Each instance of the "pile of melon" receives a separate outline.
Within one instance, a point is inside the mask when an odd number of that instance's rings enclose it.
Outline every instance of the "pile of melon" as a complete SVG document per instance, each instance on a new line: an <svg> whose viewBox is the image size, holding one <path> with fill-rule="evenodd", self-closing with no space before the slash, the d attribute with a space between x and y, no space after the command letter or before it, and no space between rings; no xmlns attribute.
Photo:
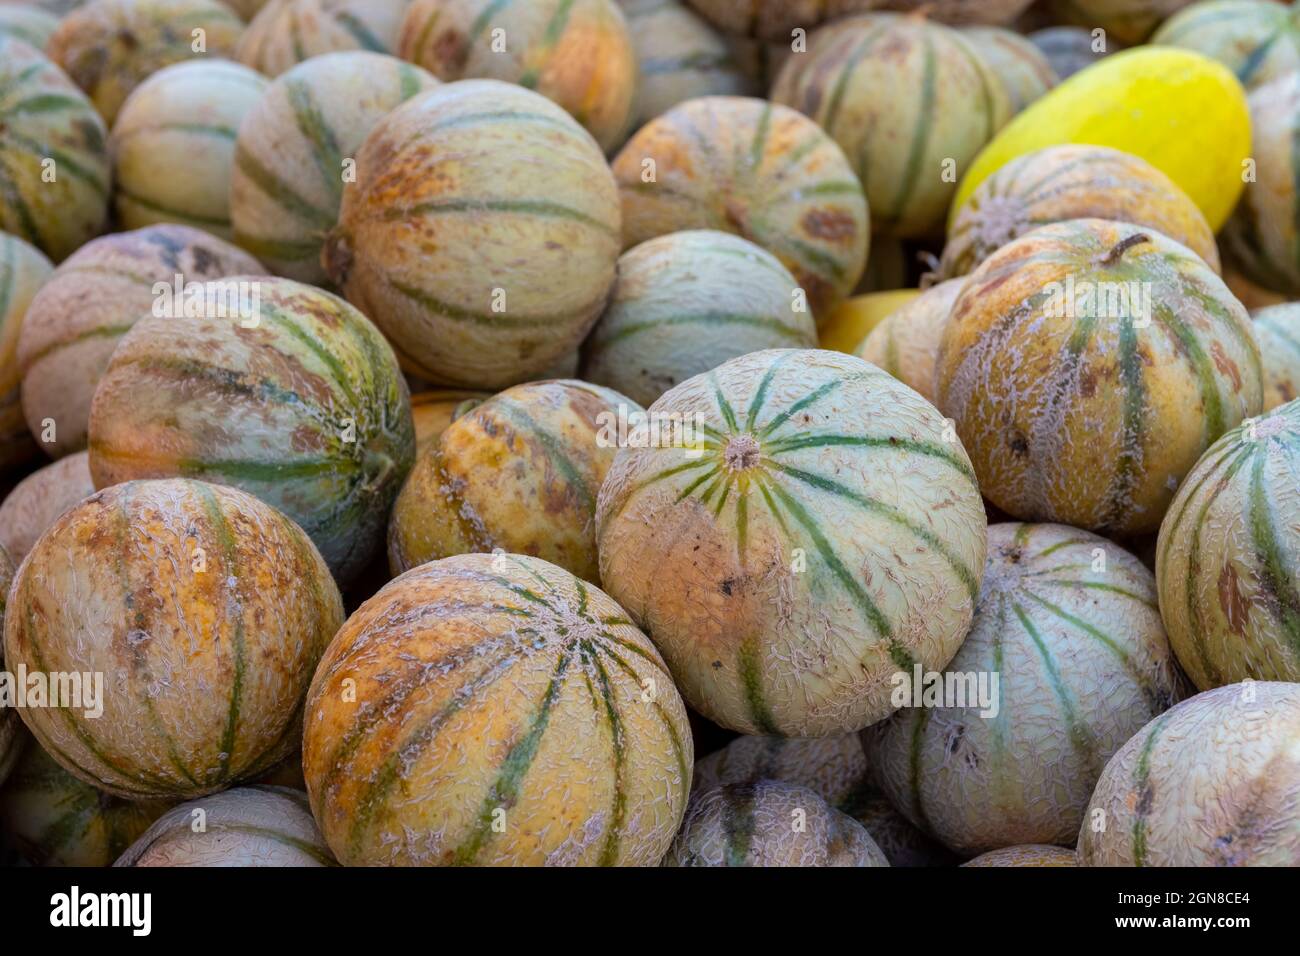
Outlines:
<svg viewBox="0 0 1300 956"><path fill-rule="evenodd" d="M0 6L0 665L45 689L0 697L0 859L49 866L917 866L1300 865L1300 26L1300 16L1270 0L941 0L92 0Z"/></svg>

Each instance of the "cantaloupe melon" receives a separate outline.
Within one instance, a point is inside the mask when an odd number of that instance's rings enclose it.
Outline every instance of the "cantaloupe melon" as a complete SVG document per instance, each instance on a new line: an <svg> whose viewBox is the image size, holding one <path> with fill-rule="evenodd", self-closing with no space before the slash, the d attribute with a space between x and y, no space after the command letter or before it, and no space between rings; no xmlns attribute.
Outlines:
<svg viewBox="0 0 1300 956"><path fill-rule="evenodd" d="M1030 844L1003 848L990 851L961 864L965 867L1075 867L1079 866L1077 855L1074 849L1050 845Z"/></svg>
<svg viewBox="0 0 1300 956"><path fill-rule="evenodd" d="M851 732L891 714L891 675L918 662L927 668L941 668L958 649L974 609L986 546L984 511L967 457L935 408L882 371L856 358L831 351L771 350L740 357L672 389L650 408L651 416L682 416L693 432L692 441L621 450L599 494L597 530L602 582L654 639L691 707L723 726L746 733L816 737Z"/></svg>
<svg viewBox="0 0 1300 956"><path fill-rule="evenodd" d="M162 69L137 86L121 106L111 132L110 147L113 162L115 203L120 225L130 230L158 223L178 223L200 228L226 240L231 238L230 187L236 137L241 121L266 90L266 80L254 71L235 63L217 60L186 61Z"/></svg>
<svg viewBox="0 0 1300 956"><path fill-rule="evenodd" d="M178 275L185 282L201 282L230 275L262 272L258 262L234 246L200 230L178 225L162 225L103 237L84 246L58 268L31 301L19 335L17 357L22 379L21 402L30 432L47 453L57 458L84 448L92 394L120 338L142 316L150 314L158 298L157 283L173 288Z"/></svg>
<svg viewBox="0 0 1300 956"><path fill-rule="evenodd" d="M4 782L18 759L23 745L22 726L18 711L13 707L3 703L0 707L0 783ZM5 549L0 546L0 625L3 625L7 610L7 599L13 580L15 569L14 563ZM4 655L0 652L0 664L4 664Z"/></svg>
<svg viewBox="0 0 1300 956"><path fill-rule="evenodd" d="M1001 248L973 273L953 308L937 365L938 407L951 418L974 463L984 495L1009 514L1027 520L1054 521L1128 535L1156 530L1179 484L1208 446L1243 419L1260 412L1263 394L1261 361L1247 312L1199 256L1150 228L1087 218L1042 227Z"/></svg>
<svg viewBox="0 0 1300 956"><path fill-rule="evenodd" d="M415 437L407 390L394 355L379 332L363 315L335 295L285 278L232 280L234 306L221 315L144 317L120 342L96 390L89 422L90 471L98 489L143 478L194 477L240 488L281 509L310 535L339 582L349 582L381 550L388 513L414 460ZM210 284L205 289L221 302L222 287Z"/></svg>
<svg viewBox="0 0 1300 956"><path fill-rule="evenodd" d="M667 850L682 819L691 777L692 741L683 704L654 646L609 596L549 563L525 556L474 554L425 564L394 580L360 608L340 630L316 673L306 711L303 766L315 817L336 857L345 864L655 865Z"/></svg>
<svg viewBox="0 0 1300 956"><path fill-rule="evenodd" d="M305 793L290 788L254 785L237 788L176 806L159 817L113 864L118 867L313 867L336 865L315 824Z"/></svg>
<svg viewBox="0 0 1300 956"><path fill-rule="evenodd" d="M668 234L645 242L626 252L619 260L619 276L609 306L584 345L583 379L617 389L642 405L649 405L668 389L731 358L761 349L789 347L815 348L819 342L812 312L798 284L778 259L757 245L733 235L707 229Z"/></svg>
<svg viewBox="0 0 1300 956"><path fill-rule="evenodd" d="M108 216L111 172L106 145L106 128L90 101L53 62L11 35L0 33L0 162L0 228L38 247L57 262L102 231Z"/></svg>
<svg viewBox="0 0 1300 956"><path fill-rule="evenodd" d="M228 5L247 22L252 20L255 15L270 1L268 0L224 0Z"/></svg>
<svg viewBox="0 0 1300 956"><path fill-rule="evenodd" d="M1002 83L1009 97L1013 114L1019 112L1053 88L1059 80L1045 55L1029 40L1013 31L996 27L972 27L962 33L983 57Z"/></svg>
<svg viewBox="0 0 1300 956"><path fill-rule="evenodd" d="M829 806L815 791L796 785L767 780L751 783L726 785L693 796L680 831L662 864L671 867L886 867L890 864L864 827L845 814Z"/></svg>
<svg viewBox="0 0 1300 956"><path fill-rule="evenodd" d="M845 154L816 124L793 110L758 99L738 97L704 97L681 104L644 127L625 146L613 163L623 202L623 236L625 248L674 231L705 229L733 232L772 252L792 273L806 293L815 314L822 317L856 287L864 268L869 246L870 218L862 188Z"/></svg>
<svg viewBox="0 0 1300 956"><path fill-rule="evenodd" d="M65 15L46 46L47 53L89 97L110 128L127 96L146 78L169 64L196 57L219 59L232 57L245 26L231 8L219 0L96 0Z"/></svg>
<svg viewBox="0 0 1300 956"><path fill-rule="evenodd" d="M1300 866L1300 686L1294 683L1249 682L1226 686L1194 696L1151 722L1128 741L1108 764L1096 788L1079 833L1078 857L1084 866Z"/></svg>
<svg viewBox="0 0 1300 956"><path fill-rule="evenodd" d="M379 53L396 53L399 27L410 0L268 0L252 19L239 41L234 56L240 62L269 77L277 77L298 63L313 57L338 51L361 50Z"/></svg>
<svg viewBox="0 0 1300 956"><path fill-rule="evenodd" d="M372 131L357 156L358 181L345 187L340 221L326 244L323 260L331 280L383 330L402 360L404 370L433 382L481 389L502 387L531 379L574 349L600 315L614 281L622 224L616 185L600 150L587 132L550 100L521 87L490 80L468 80L444 85L414 98L385 117Z"/></svg>
<svg viewBox="0 0 1300 956"><path fill-rule="evenodd" d="M860 8L864 6L873 9L920 13L937 21L957 25L979 24L994 25L1004 25L1010 23L1030 6L1033 0L840 0L840 4Z"/></svg>
<svg viewBox="0 0 1300 956"><path fill-rule="evenodd" d="M5 662L32 672L103 674L102 715L92 719L94 700L84 699L64 707L44 707L29 698L19 714L40 743L64 768L95 787L133 799L200 796L262 773L297 746L307 679L342 618L341 600L322 558L305 534L283 514L240 491L194 480L127 482L91 496L61 516L41 538L20 567L11 592L13 611L5 620Z"/></svg>
<svg viewBox="0 0 1300 956"><path fill-rule="evenodd" d="M921 294L919 289L897 289L858 295L843 302L834 309L818 331L821 348L854 354L864 342L865 338L891 315Z"/></svg>
<svg viewBox="0 0 1300 956"><path fill-rule="evenodd" d="M1055 26L1034 31L1026 37L1042 51L1060 81L1064 80L1120 48L1118 42L1106 36L1103 30L1099 35L1081 27Z"/></svg>
<svg viewBox="0 0 1300 956"><path fill-rule="evenodd" d="M389 561L394 576L425 562L464 553L502 551L540 557L588 581L598 582L594 519L597 493L618 449L617 423L641 412L640 406L617 392L573 379L518 385L470 409L447 427L434 445L422 453L394 506L388 530Z"/></svg>
<svg viewBox="0 0 1300 956"><path fill-rule="evenodd" d="M59 23L59 17L39 7L26 4L5 4L0 7L0 34L7 34L25 43L37 50L43 50Z"/></svg>
<svg viewBox="0 0 1300 956"><path fill-rule="evenodd" d="M53 265L40 251L17 237L0 232L0 472L29 461L36 453L37 449L24 417L21 401L21 373L17 352L22 322L33 297L53 272ZM0 542L5 536L0 525Z"/></svg>
<svg viewBox="0 0 1300 956"><path fill-rule="evenodd" d="M936 375L938 358L943 339L954 304L965 286L964 277L945 281L931 287L892 312L870 331L856 352L857 356L881 368L916 391L932 404L937 401Z"/></svg>
<svg viewBox="0 0 1300 956"><path fill-rule="evenodd" d="M328 280L320 256L325 237L337 222L345 182L355 178L356 153L375 124L400 104L438 83L428 72L387 55L365 51L348 51L316 55L281 74L248 112L238 130L229 194L230 214L237 243L254 254L276 274L322 286Z"/></svg>
<svg viewBox="0 0 1300 956"><path fill-rule="evenodd" d="M788 42L794 29L811 30L829 17L864 7L874 0L688 0L692 7L721 30L733 36L757 37L762 40Z"/></svg>
<svg viewBox="0 0 1300 956"><path fill-rule="evenodd" d="M15 563L20 563L43 532L66 510L94 492L88 465L88 453L82 452L67 456L44 467L23 479L0 503L0 544Z"/></svg>
<svg viewBox="0 0 1300 956"><path fill-rule="evenodd" d="M1192 49L1212 57L1228 66L1248 89L1263 85L1300 69L1300 14L1292 3L1285 5L1269 0L1212 0L1187 7L1166 21L1151 38L1151 43Z"/></svg>
<svg viewBox="0 0 1300 956"><path fill-rule="evenodd" d="M1193 4L1197 0L1048 0L1048 9L1059 21L1092 29L1100 28L1126 45L1144 42L1160 24L1183 8Z"/></svg>
<svg viewBox="0 0 1300 956"><path fill-rule="evenodd" d="M418 454L430 445L436 444L441 435L454 420L483 402L492 397L491 393L468 390L444 389L420 392L412 395L411 400Z"/></svg>
<svg viewBox="0 0 1300 956"><path fill-rule="evenodd" d="M911 703L889 720L863 731L864 751L874 779L898 810L957 853L971 855L1022 843L1070 844L1075 839L1085 806L1107 761L1136 731L1182 696L1176 664L1161 623L1153 576L1136 558L1102 537L1066 526L1007 523L989 527L989 556L972 628L945 672L942 693L921 703L911 673L905 690Z"/></svg>
<svg viewBox="0 0 1300 956"><path fill-rule="evenodd" d="M1260 347L1264 377L1264 398L1262 410L1266 412L1300 397L1300 303L1288 303L1265 308L1252 313L1254 333Z"/></svg>

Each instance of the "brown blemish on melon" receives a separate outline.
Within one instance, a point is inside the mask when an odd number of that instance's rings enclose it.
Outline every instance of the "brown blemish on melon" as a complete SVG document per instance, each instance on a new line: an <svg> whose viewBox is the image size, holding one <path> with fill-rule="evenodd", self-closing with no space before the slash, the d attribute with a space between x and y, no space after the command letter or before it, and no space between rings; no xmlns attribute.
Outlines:
<svg viewBox="0 0 1300 956"><path fill-rule="evenodd" d="M1250 604L1243 596L1239 586L1239 576L1234 566L1226 562L1218 578L1218 593L1220 605L1226 622L1233 633L1240 635L1244 633L1249 615Z"/></svg>

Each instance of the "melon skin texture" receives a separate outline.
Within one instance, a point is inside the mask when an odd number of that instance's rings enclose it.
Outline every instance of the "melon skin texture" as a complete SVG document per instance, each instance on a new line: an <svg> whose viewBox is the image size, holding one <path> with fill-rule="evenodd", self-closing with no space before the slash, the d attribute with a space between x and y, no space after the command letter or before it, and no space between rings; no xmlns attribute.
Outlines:
<svg viewBox="0 0 1300 956"><path fill-rule="evenodd" d="M89 97L110 128L126 98L141 82L165 66L192 58L231 59L245 27L241 19L224 3L217 0L96 0L65 15L45 48L47 53ZM204 50L195 50L196 30L200 30Z"/></svg>
<svg viewBox="0 0 1300 956"><path fill-rule="evenodd" d="M395 357L380 333L366 318L336 295L285 278L243 279L239 302L255 311L256 318L146 316L121 340L95 393L89 424L90 470L98 488L143 478L194 477L243 489L283 511L308 533L340 583L350 582L381 549L388 514L414 459L415 439L407 389Z"/></svg>
<svg viewBox="0 0 1300 956"><path fill-rule="evenodd" d="M1000 676L993 707L971 698L941 700L942 706L906 706L889 720L863 731L863 746L876 783L899 811L955 852L967 856L1022 843L1069 844L1074 838L1091 792L1107 761L1135 732L1181 697L1178 672L1160 620L1153 576L1135 557L1100 536L1065 526L1006 523L989 527L989 557L973 625L945 673ZM962 689L966 695L975 692L968 676Z"/></svg>
<svg viewBox="0 0 1300 956"><path fill-rule="evenodd" d="M795 280L777 258L753 243L726 233L702 230L672 233L643 243L626 252L619 260L619 275L610 304L584 345L583 379L615 388L642 405L649 405L667 390L734 357L763 349L788 347L817 348L816 324Z"/></svg>
<svg viewBox="0 0 1300 956"><path fill-rule="evenodd" d="M247 22L251 21L260 10L268 4L269 0L224 0L239 16Z"/></svg>
<svg viewBox="0 0 1300 956"><path fill-rule="evenodd" d="M619 147L629 130L638 83L638 58L624 17L614 0L530 0L526 3L494 0L415 0L409 5L399 35L399 56L426 69L444 81L472 78L502 80L536 91L564 108L582 124L606 152Z"/></svg>
<svg viewBox="0 0 1300 956"><path fill-rule="evenodd" d="M873 13L834 22L812 34L806 51L787 60L771 92L774 101L797 109L814 119L843 149L864 184L875 230L901 238L926 238L942 231L945 214L956 190L955 178L1013 114L1005 86L965 34L920 17Z"/></svg>
<svg viewBox="0 0 1300 956"><path fill-rule="evenodd" d="M89 469L87 452L81 452L67 456L36 471L19 482L0 504L0 544L15 562L21 562L40 536L62 513L95 491Z"/></svg>
<svg viewBox="0 0 1300 956"><path fill-rule="evenodd" d="M890 864L862 825L831 807L812 789L764 779L756 783L727 785L693 796L680 831L662 864L669 867L886 867Z"/></svg>
<svg viewBox="0 0 1300 956"><path fill-rule="evenodd" d="M1116 534L1139 534L1156 530L1179 484L1209 445L1244 419L1260 412L1263 395L1261 360L1247 313L1203 260L1186 248L1148 228L1099 220L1073 220L1037 229L1003 247L972 273L950 317L937 363L938 407L955 421L957 433L970 453L985 496L1017 519L1054 521Z"/></svg>
<svg viewBox="0 0 1300 956"><path fill-rule="evenodd" d="M1294 458L1300 443L1300 401L1292 401L1227 433L1210 448L1187 477L1160 530L1157 559L1161 609L1171 641L1184 670L1201 691L1247 679L1300 682L1300 526L1296 514L1300 501Z"/></svg>
<svg viewBox="0 0 1300 956"><path fill-rule="evenodd" d="M621 449L601 491L596 515L602 583L654 639L691 707L715 722L744 734L822 736L855 731L892 713L890 676L917 663L940 668L954 655L973 613L985 551L985 515L968 459L934 407L882 371L854 357L828 351L772 350L745 355L678 386L653 404L649 413L681 416L695 432L688 443Z"/></svg>
<svg viewBox="0 0 1300 956"><path fill-rule="evenodd" d="M5 188L0 194L0 229L38 248L55 261L61 261L104 229L108 218L111 172L106 142L107 129L90 101L50 59L11 35L0 33L0 87L6 91L0 102L0 158L5 168ZM59 108L32 110L21 105L45 102ZM51 170L55 181L47 183Z"/></svg>
<svg viewBox="0 0 1300 956"><path fill-rule="evenodd" d="M1184 8L1195 4L1196 0L1049 0L1048 8L1053 16L1059 21L1092 29L1101 28L1124 44L1136 44L1145 41L1161 23Z"/></svg>
<svg viewBox="0 0 1300 956"><path fill-rule="evenodd" d="M127 800L108 795L67 772L34 741L28 740L19 760L0 794L0 828L29 865L48 867L106 867L112 864L149 826L173 804L162 800Z"/></svg>
<svg viewBox="0 0 1300 956"><path fill-rule="evenodd" d="M358 610L338 633L315 675L306 711L304 767L314 815L337 858L346 865L657 865L683 819L694 753L685 709L655 648L606 594L547 562L521 555L459 555L421 566L392 581Z"/></svg>
<svg viewBox="0 0 1300 956"><path fill-rule="evenodd" d="M442 434L435 445L421 454L393 509L388 536L389 565L394 576L426 562L463 553L500 551L537 556L591 582L598 583L594 518L598 491L618 449L615 423L643 411L639 405L615 391L576 380L531 383L513 387L463 413Z"/></svg>
<svg viewBox="0 0 1300 956"><path fill-rule="evenodd" d="M979 186L951 222L939 272L945 277L967 275L1001 247L1039 226L1075 219L1095 218L1148 226L1195 251L1217 274L1222 270L1214 235L1200 210L1185 193L1164 174L1139 157L1109 147L1080 145L1049 146L1011 160Z"/></svg>
<svg viewBox="0 0 1300 956"><path fill-rule="evenodd" d="M1044 54L1058 78L1058 82L1065 80L1119 48L1115 41L1105 36L1094 38L1092 31L1081 27L1059 26L1041 29L1029 34L1027 38Z"/></svg>
<svg viewBox="0 0 1300 956"><path fill-rule="evenodd" d="M730 35L752 37L767 41L789 42L792 31L798 28L809 30L831 17L864 9L875 0L687 0L694 9L719 29Z"/></svg>
<svg viewBox="0 0 1300 956"><path fill-rule="evenodd" d="M1243 88L1226 67L1198 53L1167 47L1145 47L1117 53L1063 82L1014 118L973 160L960 164L961 179L949 213L952 220L982 182L1014 158L1046 147L1073 143L1109 146L1137 155L1167 175L1200 207L1213 231L1217 232L1228 218L1243 190L1243 163L1251 154L1251 119Z"/></svg>
<svg viewBox="0 0 1300 956"><path fill-rule="evenodd" d="M1265 308L1252 313L1254 332L1260 347L1264 376L1264 398L1262 410L1266 412L1300 397L1300 304L1286 303Z"/></svg>
<svg viewBox="0 0 1300 956"><path fill-rule="evenodd" d="M469 390L442 389L421 392L412 395L411 400L418 455L428 447L436 444L442 433L459 417L491 397L492 393Z"/></svg>
<svg viewBox="0 0 1300 956"><path fill-rule="evenodd" d="M1192 5L1169 19L1152 36L1151 43L1196 50L1219 61L1230 69L1247 89L1256 88L1300 69L1300 18L1294 5L1285 5L1267 0L1216 0Z"/></svg>
<svg viewBox="0 0 1300 956"><path fill-rule="evenodd" d="M841 4L860 8L865 5L868 9L923 13L926 17L942 23L957 25L990 25L999 26L1009 24L1032 4L1033 0L861 0L841 0Z"/></svg>
<svg viewBox="0 0 1300 956"><path fill-rule="evenodd" d="M871 220L860 182L842 150L815 123L792 109L757 99L740 97L704 97L683 103L639 130L612 163L622 198L625 248L677 231L708 229L734 233L772 252L795 276L819 320L853 291L862 276L869 248Z"/></svg>
<svg viewBox="0 0 1300 956"><path fill-rule="evenodd" d="M902 305L872 329L856 352L858 357L879 367L911 388L933 404L938 399L935 379L938 359L943 339L954 304L966 285L963 277L938 283Z"/></svg>
<svg viewBox="0 0 1300 956"><path fill-rule="evenodd" d="M1221 687L1190 698L1140 729L1109 762L1095 790L1079 833L1078 856L1083 866L1298 866L1300 860L1300 687L1295 683L1249 682Z"/></svg>
<svg viewBox="0 0 1300 956"><path fill-rule="evenodd" d="M1013 31L994 27L972 27L962 33L972 44L1002 82L1009 96L1013 114L1021 111L1032 102L1044 95L1060 81L1044 54L1029 40Z"/></svg>
<svg viewBox="0 0 1300 956"><path fill-rule="evenodd" d="M342 619L342 602L322 559L305 534L283 514L239 490L188 480L128 482L93 495L61 516L23 560L11 591L14 613L5 620L5 662L32 671L103 673L102 717L90 720L82 708L20 707L24 722L51 756L78 778L112 794L132 799L197 797L262 774L296 747L308 677ZM131 670L120 667L123 653L132 654Z"/></svg>
<svg viewBox="0 0 1300 956"><path fill-rule="evenodd" d="M438 384L493 390L531 379L576 347L603 310L614 281L622 224L616 185L600 150L587 132L551 101L524 88L491 80L468 80L444 85L412 99L379 122L357 155L358 182L346 185L339 223L327 242L322 258L330 277L360 309L375 320L397 351L405 371Z"/></svg>
<svg viewBox="0 0 1300 956"><path fill-rule="evenodd" d="M320 258L325 237L337 222L345 181L358 150L375 124L404 101L437 85L437 80L424 70L390 56L366 51L348 51L318 55L282 73L246 114L238 129L230 181L229 205L236 243L256 256L275 274L320 286L329 282Z"/></svg>
<svg viewBox="0 0 1300 956"><path fill-rule="evenodd" d="M964 863L962 867L1075 867L1079 865L1075 850L1058 846L1033 844L991 850Z"/></svg>
<svg viewBox="0 0 1300 956"><path fill-rule="evenodd" d="M379 53L396 53L399 27L410 0L269 0L252 19L239 41L233 58L273 79L297 64L313 57L340 51L363 50Z"/></svg>
<svg viewBox="0 0 1300 956"><path fill-rule="evenodd" d="M0 233L0 473L25 463L36 455L37 447L27 426L21 402L21 371L18 359L18 343L23 320L32 300L39 289L49 278L54 268L48 258L34 247L15 236ZM4 527L0 522L0 541L4 536Z"/></svg>
<svg viewBox="0 0 1300 956"><path fill-rule="evenodd" d="M24 740L22 733L22 723L16 708L8 705L0 705L0 784L9 775L20 755ZM7 598L15 575L15 564L5 549L0 546L0 625L4 624L8 607ZM0 652L0 666L5 663L4 655Z"/></svg>
<svg viewBox="0 0 1300 956"><path fill-rule="evenodd" d="M46 453L57 458L85 448L92 395L119 340L140 317L150 314L157 299L153 287L160 282L173 287L178 275L187 283L262 271L257 261L234 246L200 230L178 225L162 225L106 236L87 244L58 267L30 302L19 336L17 356L22 379L21 400L29 430Z"/></svg>
<svg viewBox="0 0 1300 956"><path fill-rule="evenodd" d="M267 80L248 68L225 61L190 61L163 68L139 85L121 106L109 138L115 178L115 203L120 224L129 230L160 223L178 223L202 229L228 241L233 235L230 218L230 182L235 153L235 138L242 120L266 89Z"/></svg>
<svg viewBox="0 0 1300 956"><path fill-rule="evenodd" d="M112 864L116 867L315 867L336 865L313 820L305 793L285 787L255 785L237 788L176 806L158 819ZM204 825L200 833L194 829L201 812Z"/></svg>
<svg viewBox="0 0 1300 956"><path fill-rule="evenodd" d="M43 50L49 38L58 26L59 17L38 7L25 4L19 5L7 5L0 6L0 34L6 34L27 44L37 50Z"/></svg>

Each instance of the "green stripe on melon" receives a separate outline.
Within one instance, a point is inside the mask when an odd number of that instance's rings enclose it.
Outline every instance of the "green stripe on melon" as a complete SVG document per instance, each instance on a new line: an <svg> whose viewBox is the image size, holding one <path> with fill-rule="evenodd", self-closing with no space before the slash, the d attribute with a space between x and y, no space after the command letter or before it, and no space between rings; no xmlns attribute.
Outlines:
<svg viewBox="0 0 1300 956"><path fill-rule="evenodd" d="M1300 69L1300 26L1295 7L1262 0L1215 0L1195 4L1174 15L1161 26L1152 37L1152 43L1191 49L1220 61L1235 73L1244 86L1251 90Z"/></svg>
<svg viewBox="0 0 1300 956"><path fill-rule="evenodd" d="M399 27L410 0L270 0L252 20L240 39L234 58L273 79L310 58L337 52L358 51L388 54L396 52Z"/></svg>
<svg viewBox="0 0 1300 956"><path fill-rule="evenodd" d="M37 50L43 50L50 37L58 26L59 18L51 13L34 6L25 5L0 5L0 34L7 34Z"/></svg>
<svg viewBox="0 0 1300 956"><path fill-rule="evenodd" d="M1253 313L1253 330L1259 343L1264 373L1264 396L1263 411L1269 411L1300 396L1300 307L1294 304L1284 304L1263 309Z"/></svg>

